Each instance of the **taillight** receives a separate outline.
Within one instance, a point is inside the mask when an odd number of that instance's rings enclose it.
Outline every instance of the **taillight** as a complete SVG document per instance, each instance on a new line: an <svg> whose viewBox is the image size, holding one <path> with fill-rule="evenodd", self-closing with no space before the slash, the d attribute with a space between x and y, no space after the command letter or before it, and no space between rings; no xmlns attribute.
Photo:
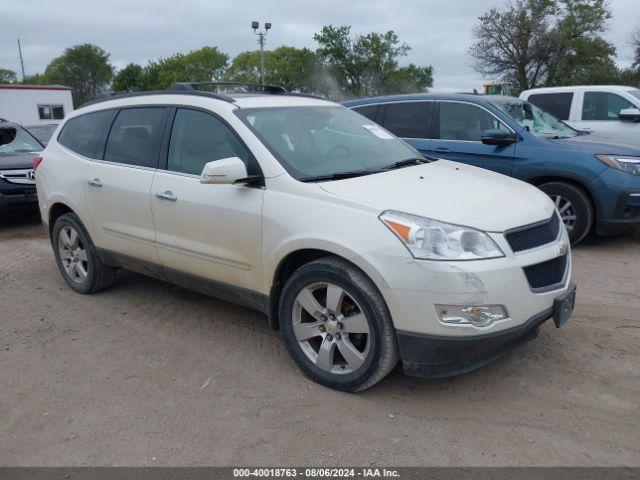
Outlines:
<svg viewBox="0 0 640 480"><path fill-rule="evenodd" d="M43 160L43 157L39 156L37 157L35 157L33 161L33 167L34 173L36 170Z"/></svg>

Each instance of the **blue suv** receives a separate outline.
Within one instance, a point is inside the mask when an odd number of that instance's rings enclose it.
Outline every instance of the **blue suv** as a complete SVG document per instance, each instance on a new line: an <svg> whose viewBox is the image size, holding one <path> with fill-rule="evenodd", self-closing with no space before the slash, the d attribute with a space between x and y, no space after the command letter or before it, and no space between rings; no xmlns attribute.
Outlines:
<svg viewBox="0 0 640 480"><path fill-rule="evenodd" d="M536 185L554 200L573 243L579 242L591 231L601 234L612 234L640 225L640 148L606 139L602 141L591 135L574 130L550 114L523 100L502 96L413 94L361 99L342 103L367 117L403 139L426 156L451 160L486 168Z"/></svg>

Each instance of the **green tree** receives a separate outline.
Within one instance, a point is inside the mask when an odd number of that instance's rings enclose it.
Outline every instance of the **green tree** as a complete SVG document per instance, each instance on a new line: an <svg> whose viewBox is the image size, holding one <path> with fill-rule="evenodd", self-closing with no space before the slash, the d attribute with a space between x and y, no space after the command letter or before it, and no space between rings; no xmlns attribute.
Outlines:
<svg viewBox="0 0 640 480"><path fill-rule="evenodd" d="M37 74L32 75L28 75L22 80L22 84L29 85L41 85L49 83L47 79L45 78L44 74L37 73Z"/></svg>
<svg viewBox="0 0 640 480"><path fill-rule="evenodd" d="M320 67L316 56L314 52L306 48L299 49L291 46L281 46L271 51L265 51L265 83L281 85L291 91L297 91L306 93L319 91L321 80L316 75ZM248 51L241 53L234 57L227 71L225 78L232 81L258 83L260 78L260 51Z"/></svg>
<svg viewBox="0 0 640 480"><path fill-rule="evenodd" d="M217 47L206 46L200 49L184 54L179 53L167 58L162 58L157 61L149 63L145 69L145 85L147 89L164 89L177 82L211 81L224 76L228 61L228 55L219 51Z"/></svg>
<svg viewBox="0 0 640 480"><path fill-rule="evenodd" d="M54 59L46 68L44 76L48 83L54 83L70 86L72 89L75 105L81 105L106 89L112 78L114 69L109 62L109 54L99 47L89 44L83 44L68 48L61 56Z"/></svg>
<svg viewBox="0 0 640 480"><path fill-rule="evenodd" d="M0 84L16 83L17 81L17 77L15 72L11 70L3 68L0 68Z"/></svg>
<svg viewBox="0 0 640 480"><path fill-rule="evenodd" d="M573 84L581 84L608 83L616 69L614 58L615 54L615 47L600 36L606 30L606 21L611 17L611 13L607 10L606 0L559 0L560 18L551 36L555 45L552 55L547 66L545 85L554 86Z"/></svg>
<svg viewBox="0 0 640 480"><path fill-rule="evenodd" d="M556 0L513 0L502 9L493 8L479 17L479 21L474 27L472 33L475 41L468 51L474 61L473 67L480 74L512 83L516 90L524 90L538 86L542 81L553 47L553 42L549 38L552 17L557 11Z"/></svg>
<svg viewBox="0 0 640 480"><path fill-rule="evenodd" d="M609 82L615 69L615 48L601 36L606 27L606 21L611 17L605 0L512 0L501 9L493 8L480 17L473 31L474 43L468 51L474 60L474 67L479 73L511 83L519 91L544 85Z"/></svg>
<svg viewBox="0 0 640 480"><path fill-rule="evenodd" d="M381 92L383 94L396 94L409 93L424 92L433 85L433 66L419 67L412 63L405 67L401 67L389 74Z"/></svg>
<svg viewBox="0 0 640 480"><path fill-rule="evenodd" d="M364 35L350 36L350 26L324 26L314 37L319 46L316 53L329 74L335 79L340 90L333 96L373 96L388 92L400 86L413 91L423 90L432 84L432 68L411 66L400 69L398 65L398 59L406 55L410 48L406 43L401 43L397 35L392 30L383 34L374 32Z"/></svg>
<svg viewBox="0 0 640 480"><path fill-rule="evenodd" d="M116 74L113 79L112 88L113 91L141 91L145 90L146 84L146 76L143 67L137 64L131 63Z"/></svg>

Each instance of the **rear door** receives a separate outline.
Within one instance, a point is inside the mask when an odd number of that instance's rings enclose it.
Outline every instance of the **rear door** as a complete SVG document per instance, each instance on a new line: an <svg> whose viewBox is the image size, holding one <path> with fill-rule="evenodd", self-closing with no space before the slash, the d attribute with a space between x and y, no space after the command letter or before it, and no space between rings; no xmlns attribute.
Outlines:
<svg viewBox="0 0 640 480"><path fill-rule="evenodd" d="M508 146L494 146L482 144L481 134L484 130L497 129L514 132L496 116L481 106L466 102L456 101L439 101L436 105L436 133L430 144L430 151L433 156L472 165L491 170L511 176L515 152L515 143Z"/></svg>
<svg viewBox="0 0 640 480"><path fill-rule="evenodd" d="M412 146L425 155L429 154L431 138L434 101L402 101L384 104L377 116L378 122L382 124L386 129L405 140Z"/></svg>
<svg viewBox="0 0 640 480"><path fill-rule="evenodd" d="M142 260L159 263L155 243L155 231L151 209L150 196L153 177L158 165L159 154L169 108L161 107L145 107L125 108L118 111L109 131L103 151L98 155L99 159L91 162L86 171L86 200L96 238L95 243L102 248Z"/></svg>

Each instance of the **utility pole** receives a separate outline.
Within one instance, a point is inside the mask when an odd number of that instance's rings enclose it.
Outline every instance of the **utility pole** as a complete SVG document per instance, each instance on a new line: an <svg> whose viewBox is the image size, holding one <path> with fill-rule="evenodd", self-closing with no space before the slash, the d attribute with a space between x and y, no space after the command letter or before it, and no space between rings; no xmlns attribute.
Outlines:
<svg viewBox="0 0 640 480"><path fill-rule="evenodd" d="M23 83L25 79L25 72L23 58L22 54L21 47L20 39L17 39L19 54L20 61L21 67L22 79Z"/></svg>
<svg viewBox="0 0 640 480"><path fill-rule="evenodd" d="M264 46L268 32L271 28L271 23L266 22L264 26L265 30L263 31L259 31L259 22L253 21L251 26L257 36L258 34L258 43L260 46L260 84L264 84L265 73L264 72L265 68L264 61Z"/></svg>

